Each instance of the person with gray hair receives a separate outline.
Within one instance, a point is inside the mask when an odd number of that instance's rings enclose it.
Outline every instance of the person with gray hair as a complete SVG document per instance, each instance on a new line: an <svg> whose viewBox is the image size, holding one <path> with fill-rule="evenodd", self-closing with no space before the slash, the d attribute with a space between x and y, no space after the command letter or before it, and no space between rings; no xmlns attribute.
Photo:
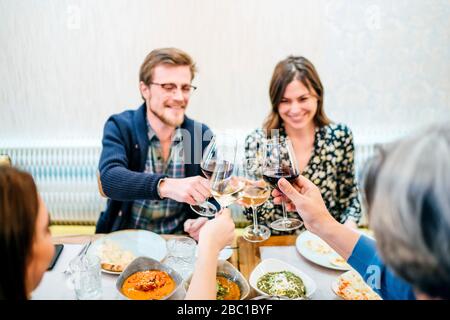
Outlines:
<svg viewBox="0 0 450 320"><path fill-rule="evenodd" d="M278 184L281 191L273 190L274 202L288 201L287 208L298 212L304 221L306 228L323 239L347 261L383 299L450 299L450 124L443 124L432 128L420 134L391 145L378 156L368 167L364 185L364 191L370 219L370 224L374 231L377 242L337 222L329 213L316 186L304 177L300 177L292 184L281 178Z"/></svg>

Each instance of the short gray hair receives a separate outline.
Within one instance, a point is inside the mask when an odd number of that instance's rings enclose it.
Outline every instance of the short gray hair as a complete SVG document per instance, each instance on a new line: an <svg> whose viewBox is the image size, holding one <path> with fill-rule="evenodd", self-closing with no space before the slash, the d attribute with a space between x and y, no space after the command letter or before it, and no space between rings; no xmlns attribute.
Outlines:
<svg viewBox="0 0 450 320"><path fill-rule="evenodd" d="M374 230L381 256L387 265L419 291L433 297L450 298L450 124L444 124L433 127L418 135L400 142L388 150L379 166L370 211L370 223Z"/></svg>

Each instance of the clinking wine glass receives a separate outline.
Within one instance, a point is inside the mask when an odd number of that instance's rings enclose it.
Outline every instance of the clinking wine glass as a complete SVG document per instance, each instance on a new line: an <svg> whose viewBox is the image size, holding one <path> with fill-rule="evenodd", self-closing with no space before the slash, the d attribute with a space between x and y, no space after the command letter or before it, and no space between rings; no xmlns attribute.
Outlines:
<svg viewBox="0 0 450 320"><path fill-rule="evenodd" d="M232 204L241 199L242 194L245 186L245 180L238 176L238 169L235 165L234 161L224 160L220 160L216 162L216 165L210 181L211 183L211 193L215 199L219 204L222 210Z"/></svg>
<svg viewBox="0 0 450 320"><path fill-rule="evenodd" d="M277 136L269 140L268 141L265 147L265 158L263 168L263 179L276 189L279 179L284 178L290 182L295 181L299 175L299 172L292 144L288 137L285 138ZM278 231L288 231L300 228L303 224L302 220L288 217L287 214L284 201L282 201L283 218L273 221L270 225L271 228Z"/></svg>
<svg viewBox="0 0 450 320"><path fill-rule="evenodd" d="M248 226L244 229L243 236L247 241L254 242L261 242L266 240L270 237L271 233L270 229L268 227L258 224L257 209L258 207L267 201L270 195L270 187L263 179L262 163L259 159L255 158L244 160L244 168L245 186L243 192L242 198L240 202L246 207L250 207L252 209L253 221L253 225Z"/></svg>
<svg viewBox="0 0 450 320"><path fill-rule="evenodd" d="M228 168L231 170L235 160L237 149L237 142L235 138L226 134L220 134L213 136L210 142L204 152L200 166L203 174L206 178L210 180L214 172L217 163L222 161L222 167L224 163L228 163L232 166ZM216 206L207 201L195 205L191 205L191 209L202 216L209 217L213 217L217 212Z"/></svg>
<svg viewBox="0 0 450 320"><path fill-rule="evenodd" d="M200 162L200 167L203 174L207 179L210 179L214 169L215 165L215 161L217 145L217 140L214 136L204 151L201 163ZM206 200L207 201L190 206L192 210L202 216L209 217L213 217L217 211L217 208L213 204Z"/></svg>

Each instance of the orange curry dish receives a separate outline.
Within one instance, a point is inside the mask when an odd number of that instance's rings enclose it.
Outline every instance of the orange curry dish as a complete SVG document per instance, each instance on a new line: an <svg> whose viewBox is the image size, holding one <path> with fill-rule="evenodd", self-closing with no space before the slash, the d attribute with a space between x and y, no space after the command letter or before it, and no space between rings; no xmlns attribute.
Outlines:
<svg viewBox="0 0 450 320"><path fill-rule="evenodd" d="M239 287L235 282L228 278L223 276L217 276L216 280L217 282L217 294L216 299L219 300L239 300L241 295L240 289Z"/></svg>
<svg viewBox="0 0 450 320"><path fill-rule="evenodd" d="M135 273L128 277L122 285L122 291L124 295L133 300L159 300L170 294L175 288L176 284L172 277L166 272L158 270L149 270Z"/></svg>

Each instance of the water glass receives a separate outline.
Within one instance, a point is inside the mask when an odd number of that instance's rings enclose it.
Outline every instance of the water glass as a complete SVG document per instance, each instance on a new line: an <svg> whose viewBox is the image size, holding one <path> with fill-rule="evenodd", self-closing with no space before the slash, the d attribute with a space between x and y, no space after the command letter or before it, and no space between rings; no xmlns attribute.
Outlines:
<svg viewBox="0 0 450 320"><path fill-rule="evenodd" d="M79 258L71 262L69 266L72 280L77 300L89 300L100 299L102 295L101 270L100 263L100 257L93 255L84 255Z"/></svg>
<svg viewBox="0 0 450 320"><path fill-rule="evenodd" d="M195 264L196 247L197 245L194 239L184 236L170 239L167 241L167 245L168 253L166 257L163 262L165 264L173 269L182 276L183 279L186 280L190 277L194 270Z"/></svg>

